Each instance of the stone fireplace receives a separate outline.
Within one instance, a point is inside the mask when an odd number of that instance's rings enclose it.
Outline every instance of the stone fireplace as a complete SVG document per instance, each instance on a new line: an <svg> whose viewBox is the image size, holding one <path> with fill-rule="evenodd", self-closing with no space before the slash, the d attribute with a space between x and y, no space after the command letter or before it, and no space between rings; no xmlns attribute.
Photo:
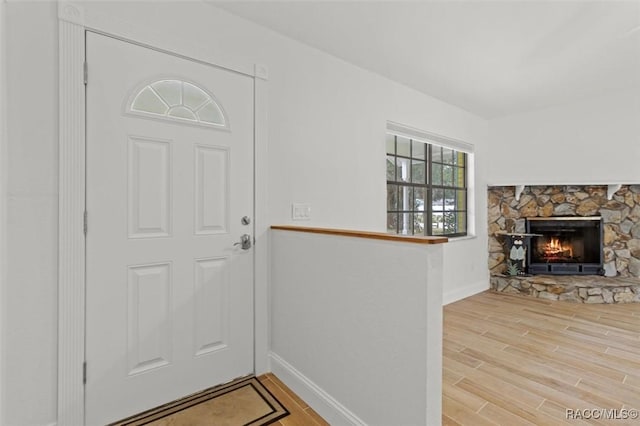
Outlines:
<svg viewBox="0 0 640 426"><path fill-rule="evenodd" d="M607 303L640 302L640 185L621 185L614 194L608 185L552 185L546 186L526 186L518 188L518 198L515 186L490 186L488 190L488 218L490 283L493 290L527 295L554 300L568 300L587 303ZM535 234L529 238L526 262L528 271L527 276L512 276L509 271L510 261L507 250L509 241L505 234ZM559 229L550 232L549 227L559 225Z"/></svg>

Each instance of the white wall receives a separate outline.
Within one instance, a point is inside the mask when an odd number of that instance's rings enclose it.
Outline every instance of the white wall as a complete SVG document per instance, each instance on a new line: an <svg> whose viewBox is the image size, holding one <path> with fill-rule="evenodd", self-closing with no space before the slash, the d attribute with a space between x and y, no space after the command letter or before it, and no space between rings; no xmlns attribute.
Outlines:
<svg viewBox="0 0 640 426"><path fill-rule="evenodd" d="M494 166L486 171L489 184L587 184L632 183L640 182L640 169L637 162L640 157L640 89L621 92L615 92L578 102L511 116L490 121L489 130L490 149L489 158Z"/></svg>
<svg viewBox="0 0 640 426"><path fill-rule="evenodd" d="M41 425L53 422L56 416L57 320L57 42L56 6L49 3L7 3L6 9L7 57L7 145L8 163L6 173L6 272L2 290L2 374L3 416L0 423L10 425Z"/></svg>
<svg viewBox="0 0 640 426"><path fill-rule="evenodd" d="M313 210L310 225L377 230L385 230L385 177L384 134L387 119L476 144L479 197L477 201L479 238L448 244L445 249L445 292L460 296L481 285L487 287L484 178L483 153L488 124L473 115L317 51L200 2L174 3L84 3L87 21L101 29L209 61L233 65L238 69L251 70L254 62L269 65L268 97L269 139L268 167L269 223L289 223L291 202L309 202ZM6 5L8 45L6 62L8 69L8 154L10 158L7 185L7 278L3 284L2 317L2 388L4 412L0 423L16 425L48 424L56 421L57 217L57 84L57 17L55 3L10 2Z"/></svg>
<svg viewBox="0 0 640 426"><path fill-rule="evenodd" d="M442 333L442 244L427 245L285 231L273 231L271 240L272 272L271 287L273 371L332 425L436 425L441 423Z"/></svg>
<svg viewBox="0 0 640 426"><path fill-rule="evenodd" d="M6 139L6 75L6 37L5 2L0 2L0 383L4 383L4 365L2 348L4 331L4 300L3 291L6 280L5 276L6 270L6 192L7 170ZM0 385L0 422L3 417L3 389Z"/></svg>
<svg viewBox="0 0 640 426"><path fill-rule="evenodd" d="M270 153L269 200L272 224L291 224L291 202L311 203L312 220L298 223L303 225L359 229L385 232L386 226L386 196L384 135L387 120L473 143L476 149L476 188L480 195L476 197L476 222L477 238L453 242L445 247L445 301L452 301L488 288L486 222L485 150L487 123L471 114L315 50L276 36L266 39L274 42L265 61L270 66Z"/></svg>

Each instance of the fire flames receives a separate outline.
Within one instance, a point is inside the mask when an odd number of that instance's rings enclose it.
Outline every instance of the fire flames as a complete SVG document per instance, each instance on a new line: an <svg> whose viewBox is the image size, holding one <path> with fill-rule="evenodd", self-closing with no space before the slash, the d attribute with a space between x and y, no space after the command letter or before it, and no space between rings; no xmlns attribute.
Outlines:
<svg viewBox="0 0 640 426"><path fill-rule="evenodd" d="M571 245L563 243L560 239L555 238L551 238L548 243L543 245L542 250L544 254L544 257L556 257L560 256L565 257L573 257L573 249Z"/></svg>

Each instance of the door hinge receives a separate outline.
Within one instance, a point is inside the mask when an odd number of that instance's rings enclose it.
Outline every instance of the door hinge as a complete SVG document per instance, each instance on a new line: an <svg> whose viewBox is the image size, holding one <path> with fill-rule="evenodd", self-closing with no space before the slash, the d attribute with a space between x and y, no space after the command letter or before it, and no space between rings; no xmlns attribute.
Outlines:
<svg viewBox="0 0 640 426"><path fill-rule="evenodd" d="M87 364L85 361L83 364L83 384L86 384L87 380Z"/></svg>
<svg viewBox="0 0 640 426"><path fill-rule="evenodd" d="M83 67L83 81L85 85L87 85L88 79L88 66L87 62L84 62Z"/></svg>
<svg viewBox="0 0 640 426"><path fill-rule="evenodd" d="M87 235L88 223L88 215L87 211L84 211L83 222L83 231L85 236Z"/></svg>

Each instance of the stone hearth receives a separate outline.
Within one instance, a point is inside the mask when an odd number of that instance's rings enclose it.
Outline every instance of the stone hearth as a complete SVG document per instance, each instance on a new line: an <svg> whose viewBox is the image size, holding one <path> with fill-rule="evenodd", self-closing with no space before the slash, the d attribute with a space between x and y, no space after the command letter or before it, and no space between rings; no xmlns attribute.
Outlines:
<svg viewBox="0 0 640 426"><path fill-rule="evenodd" d="M591 276L587 275L569 275L565 276L555 275L511 276L499 274L493 274L490 278L490 287L493 291L537 297L542 299L567 301L581 303L604 303L608 304L619 303L640 302L640 281L636 278Z"/></svg>

